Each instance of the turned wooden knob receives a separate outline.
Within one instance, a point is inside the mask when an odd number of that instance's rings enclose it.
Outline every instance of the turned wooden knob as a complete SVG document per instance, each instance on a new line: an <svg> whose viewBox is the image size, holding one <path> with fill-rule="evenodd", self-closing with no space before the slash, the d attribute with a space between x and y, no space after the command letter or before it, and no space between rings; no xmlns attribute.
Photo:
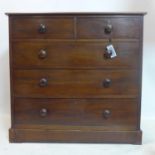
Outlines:
<svg viewBox="0 0 155 155"><path fill-rule="evenodd" d="M112 25L110 24L108 24L106 25L104 30L106 34L110 34L112 31Z"/></svg>
<svg viewBox="0 0 155 155"><path fill-rule="evenodd" d="M111 113L111 111L107 109L103 111L103 116L106 120L107 119L110 117Z"/></svg>
<svg viewBox="0 0 155 155"><path fill-rule="evenodd" d="M111 59L112 51L106 49L104 55L105 58L107 59Z"/></svg>
<svg viewBox="0 0 155 155"><path fill-rule="evenodd" d="M42 78L41 80L40 78L39 85L40 87L44 87L48 85L48 80L46 78Z"/></svg>
<svg viewBox="0 0 155 155"><path fill-rule="evenodd" d="M47 51L42 49L42 51L41 49L38 55L39 58L42 59L46 58L47 56Z"/></svg>
<svg viewBox="0 0 155 155"><path fill-rule="evenodd" d="M46 25L44 24L40 24L39 29L38 28L39 33L45 33L46 31Z"/></svg>
<svg viewBox="0 0 155 155"><path fill-rule="evenodd" d="M104 78L103 85L105 88L109 88L111 85L111 79L107 78L105 80Z"/></svg>
<svg viewBox="0 0 155 155"><path fill-rule="evenodd" d="M46 108L42 108L40 111L40 116L45 117L47 114L47 109Z"/></svg>

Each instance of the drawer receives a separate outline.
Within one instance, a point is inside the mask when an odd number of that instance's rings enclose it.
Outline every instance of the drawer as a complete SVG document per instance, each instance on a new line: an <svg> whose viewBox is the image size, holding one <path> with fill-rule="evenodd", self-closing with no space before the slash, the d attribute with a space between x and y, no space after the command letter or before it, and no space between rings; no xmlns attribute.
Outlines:
<svg viewBox="0 0 155 155"><path fill-rule="evenodd" d="M47 125L46 129L49 128L56 127L61 126L60 131L63 125L68 126L75 126L80 129L85 126L90 127L88 126L98 127L99 131L104 129L107 130L131 130L136 129L137 117L137 112L138 108L137 101L134 99L78 99L15 99L14 115L15 115L14 119L16 127L33 128L37 128L37 125Z"/></svg>
<svg viewBox="0 0 155 155"><path fill-rule="evenodd" d="M29 97L42 98L46 97L51 98L92 98L115 97L137 97L138 93L139 80L138 79L138 72L135 70L127 70L129 71L121 70L111 70L107 71L103 70L15 70L14 72L13 91L16 97Z"/></svg>
<svg viewBox="0 0 155 155"><path fill-rule="evenodd" d="M72 17L47 17L38 17L34 16L30 17L29 16L26 16L22 17L12 17L11 24L13 31L11 32L12 38L31 38L35 39L54 38L73 38L74 34L74 22Z"/></svg>
<svg viewBox="0 0 155 155"><path fill-rule="evenodd" d="M137 68L139 64L138 59L139 61L139 42L125 41L120 42L118 41L113 42L114 48L116 49L117 57L116 57L112 59L105 57L106 49L107 44L108 46L108 42L84 41L59 41L61 42L56 41L52 42L48 41L44 42L43 41L31 42L18 42L14 41L12 45L13 51L13 60L12 58L13 63L13 67L18 68L112 68Z"/></svg>
<svg viewBox="0 0 155 155"><path fill-rule="evenodd" d="M79 17L77 21L77 38L92 39L96 39L96 38L100 39L112 37L110 38L133 38L138 39L140 36L140 18L138 17L110 17L106 16L108 17Z"/></svg>

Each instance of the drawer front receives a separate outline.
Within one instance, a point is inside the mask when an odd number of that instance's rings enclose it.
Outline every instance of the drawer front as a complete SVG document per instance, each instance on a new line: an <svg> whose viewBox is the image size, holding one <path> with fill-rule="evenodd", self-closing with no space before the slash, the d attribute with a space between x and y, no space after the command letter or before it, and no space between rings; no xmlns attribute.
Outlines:
<svg viewBox="0 0 155 155"><path fill-rule="evenodd" d="M113 42L114 48L116 49L117 57L111 59L107 57L106 56L106 47L108 44L108 42L83 42L79 41L51 42L42 42L36 41L38 42L13 42L13 57L12 62L13 60L13 66L16 68L72 68L126 68L137 68L139 63L138 61L139 53L139 42Z"/></svg>
<svg viewBox="0 0 155 155"><path fill-rule="evenodd" d="M140 36L140 18L138 17L81 17L81 18L79 17L77 21L77 36L78 38L91 39L96 39L96 38L100 39L112 37L113 38L137 38L137 40Z"/></svg>
<svg viewBox="0 0 155 155"><path fill-rule="evenodd" d="M51 38L73 38L74 34L74 22L72 17L37 17L33 16L29 17L23 16L25 17L14 17L12 18L11 29L13 30L11 35L12 35L13 38L33 38L31 39L40 38L38 39Z"/></svg>
<svg viewBox="0 0 155 155"><path fill-rule="evenodd" d="M120 70L111 70L107 71L99 70L15 70L14 73L14 92L15 96L24 97L33 97L42 98L46 97L51 98L91 98L114 97L137 97L138 93L138 88L139 84L138 77L138 72L135 70L130 70L126 71Z"/></svg>
<svg viewBox="0 0 155 155"><path fill-rule="evenodd" d="M78 126L82 127L83 126L99 126L99 129L117 130L129 130L136 129L137 117L137 101L133 99L90 99L92 100L86 99L15 99L15 126L27 128L34 126L37 128L37 125L47 125L51 127L55 125Z"/></svg>

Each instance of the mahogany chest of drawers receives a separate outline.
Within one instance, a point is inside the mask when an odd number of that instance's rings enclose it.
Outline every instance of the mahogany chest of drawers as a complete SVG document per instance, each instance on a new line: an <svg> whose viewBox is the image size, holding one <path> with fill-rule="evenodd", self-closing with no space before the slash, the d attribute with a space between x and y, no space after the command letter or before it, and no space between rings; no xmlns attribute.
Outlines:
<svg viewBox="0 0 155 155"><path fill-rule="evenodd" d="M145 13L43 13L8 13L9 17L10 49L10 68L11 90L11 127L9 131L10 142L93 142L116 143L127 143L140 144L142 135L140 128L141 90L142 68L142 49L143 27L143 17ZM111 45L113 50L107 49ZM116 56L112 56L114 51Z"/></svg>

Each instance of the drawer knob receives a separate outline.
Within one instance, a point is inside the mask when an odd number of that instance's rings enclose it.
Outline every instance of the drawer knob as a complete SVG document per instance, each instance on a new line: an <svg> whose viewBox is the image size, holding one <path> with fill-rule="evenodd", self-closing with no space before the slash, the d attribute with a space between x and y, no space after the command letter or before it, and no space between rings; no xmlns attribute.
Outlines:
<svg viewBox="0 0 155 155"><path fill-rule="evenodd" d="M103 116L106 120L107 119L110 117L111 113L111 111L107 109L105 111L104 109Z"/></svg>
<svg viewBox="0 0 155 155"><path fill-rule="evenodd" d="M105 88L109 88L111 85L111 80L108 78L107 78L103 81L103 85Z"/></svg>
<svg viewBox="0 0 155 155"><path fill-rule="evenodd" d="M46 31L46 26L44 24L40 24L39 29L39 33L45 33Z"/></svg>
<svg viewBox="0 0 155 155"><path fill-rule="evenodd" d="M104 55L105 58L107 59L111 59L112 51L106 49Z"/></svg>
<svg viewBox="0 0 155 155"><path fill-rule="evenodd" d="M44 87L48 85L48 80L46 78L42 78L39 82L39 86L42 87Z"/></svg>
<svg viewBox="0 0 155 155"><path fill-rule="evenodd" d="M40 116L44 117L47 116L47 109L46 108L42 108L40 111Z"/></svg>
<svg viewBox="0 0 155 155"><path fill-rule="evenodd" d="M104 30L106 34L110 34L112 31L112 25L110 24L108 24L106 25Z"/></svg>
<svg viewBox="0 0 155 155"><path fill-rule="evenodd" d="M41 49L38 55L39 58L42 59L46 58L47 56L47 52L46 51L42 49L42 51Z"/></svg>

